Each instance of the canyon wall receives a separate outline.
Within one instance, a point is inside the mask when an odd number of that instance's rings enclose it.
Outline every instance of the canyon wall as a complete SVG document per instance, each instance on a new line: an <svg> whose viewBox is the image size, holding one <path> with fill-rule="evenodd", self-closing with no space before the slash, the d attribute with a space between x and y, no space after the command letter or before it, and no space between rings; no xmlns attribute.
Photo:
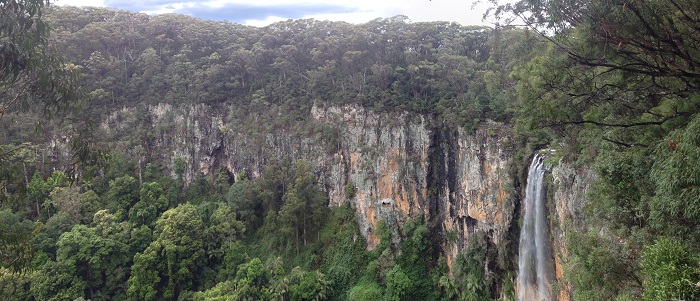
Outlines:
<svg viewBox="0 0 700 301"><path fill-rule="evenodd" d="M400 238L402 223L413 218L424 218L435 228L433 232L450 266L473 233L482 232L492 245L502 245L508 242L517 202L516 173L511 170L515 149L510 128L497 124L486 124L472 133L445 125L429 116L405 113L378 113L357 106L329 107L314 106L310 111L307 125L292 128L277 127L267 131L264 124L258 125L262 130L244 130L228 117L228 112L201 105L184 107L160 104L146 108L148 138L138 147L144 155L173 164L177 159L186 161L185 181L191 181L199 174L210 175L222 169L234 174L244 171L251 177L258 177L267 163L276 160L305 160L313 166L319 185L328 193L330 206L338 206L347 200L353 203L361 232L367 240L367 248L372 249L380 242L375 232L381 220ZM112 113L100 126L109 135L120 136L132 130L127 121L140 109L125 109ZM346 195L354 189L354 196Z"/></svg>
<svg viewBox="0 0 700 301"><path fill-rule="evenodd" d="M377 232L379 222L384 221L397 241L402 237L401 229L404 222L416 218L424 218L432 228L431 234L450 267L475 233L483 233L488 248L495 248L498 257L515 259L519 229L521 182L525 180L526 161L519 170L515 161L516 146L509 127L494 123L486 124L472 132L446 125L430 116L405 113L379 113L357 106L313 106L304 122L291 127L269 126L262 118L258 125L240 125L227 112L202 105L178 108L165 103L139 110L147 110L148 138L134 148L136 155L170 163L170 171L177 160L184 160L186 167L182 177L189 182L199 176L212 176L221 169L233 174L244 172L254 178L260 176L268 163L279 160L304 160L312 165L319 184L329 197L329 206L337 206L349 200L354 206L359 227L371 250L380 242ZM548 209L559 295L558 301L570 300L573 288L563 279L568 257L565 234L570 231L580 231L585 228L585 216L581 211L596 174L592 170L560 162L550 162ZM128 122L139 109L125 108L110 115L100 127L111 136L125 135L133 128ZM500 273L509 271L495 271L497 264L485 263L486 272Z"/></svg>
<svg viewBox="0 0 700 301"><path fill-rule="evenodd" d="M565 267L569 259L566 236L571 231L583 232L586 227L585 220L585 216L582 210L583 206L588 202L587 195L596 176L594 171L587 167L575 167L571 164L559 161L551 170L552 179L550 188L552 191L549 204L550 224L551 234L553 238L553 245L555 253L555 272L557 280L559 280L559 301L567 301L572 299L573 287L564 279Z"/></svg>

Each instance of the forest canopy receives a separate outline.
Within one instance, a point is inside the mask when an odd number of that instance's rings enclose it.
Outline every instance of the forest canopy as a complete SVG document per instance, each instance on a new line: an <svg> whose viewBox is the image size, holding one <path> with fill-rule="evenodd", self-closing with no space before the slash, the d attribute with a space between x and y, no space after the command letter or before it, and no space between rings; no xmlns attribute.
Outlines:
<svg viewBox="0 0 700 301"><path fill-rule="evenodd" d="M167 102L174 103L204 103L210 105L240 106L256 112L271 106L280 106L292 112L308 110L314 101L332 104L357 104L379 110L405 110L427 114L441 114L458 125L475 125L487 118L503 121L510 119L508 89L502 88L512 84L508 78L509 66L529 53L535 36L528 37L516 30L495 30L485 27L465 26L447 22L414 23L404 16L375 20L359 25L308 19L279 22L263 28L245 26L224 22L204 21L181 15L161 15L155 16L97 8L53 8L48 15L54 30L57 45L69 60L81 68L91 104L89 109L104 113L110 108L139 103Z"/></svg>
<svg viewBox="0 0 700 301"><path fill-rule="evenodd" d="M357 24L312 20L288 20L260 28L169 14L155 16L100 8L48 7L43 0L2 1L1 51L0 140L0 223L2 235L0 291L11 300L482 300L513 298L512 274L505 272L511 262L497 257L484 238L485 233L475 233L450 269L433 241L430 224L420 217L406 222L398 232L381 223L375 234L381 239L375 250L367 251L351 202L332 208L308 161L269 160L258 175L221 169L210 175L186 178L190 163L177 153L170 163L160 159L154 132L163 135L173 123L166 119L155 129L147 108L169 105L185 107L205 106L224 112L221 127L252 135L282 129L305 133L317 131L321 140L334 141L333 129L315 128L308 121L313 106L357 106L384 113L406 112L428 116L447 127L474 130L490 120L513 126L520 152L515 158L524 158L541 147L551 148L577 170L594 169L597 176L580 219L560 221L568 240L568 261L558 289L572 289L574 300L695 300L700 298L700 114L700 2L692 0L555 0L524 0L494 7L494 14L515 16L521 26L478 27L446 22L412 22L404 15ZM76 120L109 125L110 120L126 125L109 135ZM73 141L71 161L63 163L57 151L65 141ZM108 157L93 156L93 144L111 150ZM497 261L502 275L489 271ZM355 194L355 186L347 185L347 195ZM46 120L58 112L62 118Z"/></svg>
<svg viewBox="0 0 700 301"><path fill-rule="evenodd" d="M700 220L696 214L700 204L700 165L697 160L700 99L700 3L696 1L673 0L653 1L550 1L526 0L499 7L498 12L512 12L522 22L548 40L550 47L511 74L518 83L518 101L515 120L518 131L527 136L532 146L561 145L567 160L579 166L592 166L599 175L585 210L587 222L569 230L571 260L568 283L573 286L575 300L693 300L700 297L700 271L697 254L700 243Z"/></svg>
<svg viewBox="0 0 700 301"><path fill-rule="evenodd" d="M33 251L26 259L28 268L22 274L0 268L0 290L12 300L377 300L434 300L464 298L483 300L496 294L503 280L480 270L488 256L483 234L468 245L470 258L458 258L452 274L435 244L426 221L418 216L397 230L381 223L376 231L382 242L369 252L350 202L332 208L308 161L268 160L261 175L217 169L214 174L186 178L191 163L179 155L166 163L154 137L172 131L170 119L151 129L148 106L205 106L225 112L226 125L251 136L263 131L289 129L304 132L312 106L358 106L385 113L406 112L427 115L452 127L473 130L484 121L510 122L515 83L507 76L513 66L526 60L543 41L521 30L467 26L446 22L414 23L404 16L374 20L364 24L310 20L289 20L261 28L194 19L183 15L148 15L105 8L42 7L42 20L47 24L47 45L57 50L63 66L80 73L81 99L65 118L48 122L39 113L41 105L29 103L27 110L0 117L4 130L0 135L3 146L27 145L12 178L17 188L3 194L0 217L9 232L22 233L21 245ZM62 134L75 127L78 117L99 126L83 131L85 141L110 151L104 164L83 160L62 161L61 146L74 137ZM104 120L125 124L124 130L105 134ZM333 131L321 128L315 130L332 139ZM132 115L113 114L132 107Z"/></svg>

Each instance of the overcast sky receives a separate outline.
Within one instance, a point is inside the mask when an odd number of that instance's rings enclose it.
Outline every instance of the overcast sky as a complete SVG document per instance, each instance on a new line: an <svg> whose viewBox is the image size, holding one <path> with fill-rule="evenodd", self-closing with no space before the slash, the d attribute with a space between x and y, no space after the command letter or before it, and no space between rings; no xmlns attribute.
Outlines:
<svg viewBox="0 0 700 301"><path fill-rule="evenodd" d="M473 8L472 0L191 0L57 0L53 2L59 5L90 6L101 6L151 14L172 13L184 14L198 18L212 20L226 20L236 23L258 26L264 26L274 22L289 19L312 18L319 20L345 21L353 23L363 23L378 18L385 18L397 15L407 15L413 22L430 21L455 21L465 25L493 25L488 21L481 21L486 6L482 4Z"/></svg>

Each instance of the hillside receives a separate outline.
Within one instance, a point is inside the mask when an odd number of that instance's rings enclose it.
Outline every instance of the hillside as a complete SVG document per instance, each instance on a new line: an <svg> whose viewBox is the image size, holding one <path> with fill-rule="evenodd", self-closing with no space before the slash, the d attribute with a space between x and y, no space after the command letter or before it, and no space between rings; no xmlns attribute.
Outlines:
<svg viewBox="0 0 700 301"><path fill-rule="evenodd" d="M599 1L557 6L545 1L522 1L496 10L519 14L527 29L470 27L448 22L414 23L402 16L359 24L310 20L289 20L260 28L167 14L155 16L100 8L50 7L39 17L52 27L47 43L48 52L3 64L0 170L1 198L0 292L11 300L514 300L530 289L547 290L547 298L562 300L693 300L700 297L700 219L698 111L700 107L698 5L691 0L614 3ZM531 227L527 211L530 161L538 167L544 222L537 227L551 252L551 284L523 288L517 278L536 263L521 263L524 228ZM43 35L37 22L29 24L25 33ZM25 96L22 82L32 80L38 79ZM63 62L49 60L43 73L42 64L55 53ZM2 57L25 57L9 50ZM40 66L13 78L10 74ZM17 105L7 100L16 92Z"/></svg>

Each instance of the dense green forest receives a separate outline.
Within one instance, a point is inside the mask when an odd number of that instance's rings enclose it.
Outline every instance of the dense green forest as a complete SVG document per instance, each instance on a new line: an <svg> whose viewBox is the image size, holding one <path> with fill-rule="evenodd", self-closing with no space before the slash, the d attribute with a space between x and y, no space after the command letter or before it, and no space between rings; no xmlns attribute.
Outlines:
<svg viewBox="0 0 700 301"><path fill-rule="evenodd" d="M489 119L514 126L522 158L542 147L556 148L564 161L580 168L594 168L598 176L584 211L585 221L568 221L569 259L560 287L572 286L575 300L696 300L700 298L700 28L700 4L693 0L621 1L521 1L493 9L497 16L514 16L523 27L469 27L447 22L415 23L401 16L358 24L310 20L291 20L260 28L173 15L156 16L98 8L48 7L40 0L2 1L1 47L0 144L0 292L8 300L487 300L513 298L510 276L485 273L483 264L492 253L483 247L478 233L451 271L431 240L430 226L419 217L404 224L399 237L382 225L380 245L369 252L358 227L352 202L332 209L308 162L269 162L261 175L218 173L188 181L183 176L187 162L160 162L157 156L133 156L141 142L152 139L146 114L122 121L134 130L112 138L94 127L120 108L132 107L145 112L148 106L164 103L181 106L204 104L224 111L237 132L252 133L282 128L302 129L314 104L362 106L380 112L407 111L431 116L452 126L472 131ZM56 141L55 133L70 144L71 155L46 158L45 148Z"/></svg>
<svg viewBox="0 0 700 301"><path fill-rule="evenodd" d="M46 19L52 24L57 46L65 57L81 69L90 100L89 115L97 115L125 105L162 103L223 105L241 107L241 112L231 112L237 118L275 108L288 113L286 119L303 118L301 113L306 113L314 101L332 104L357 104L379 110L405 110L429 114L444 114L447 120L463 125L475 124L484 119L508 120L512 114L506 109L512 96L502 87L513 83L508 79L509 69L521 56L530 52L534 38L506 30L496 32L488 27L467 27L448 22L414 23L402 16L356 25L346 23L310 20L291 20L260 28L221 22L204 21L181 15L150 16L134 13L95 8L59 8L49 14Z"/></svg>
<svg viewBox="0 0 700 301"><path fill-rule="evenodd" d="M368 252L351 203L331 209L307 162L268 162L264 173L252 179L245 171L233 176L226 171L188 181L183 178L186 162L175 160L173 167L154 156L145 156L147 163L134 159L134 147L152 138L142 114L121 122L133 129L115 137L103 134L98 127L89 128L125 106L147 111L147 106L165 103L181 106L204 104L228 112L227 123L236 125L236 131L249 133L304 126L312 105L357 105L380 111L406 111L437 116L451 125L473 129L486 119L509 122L515 86L507 72L539 43L537 36L521 30L468 27L449 22L413 23L401 16L355 25L341 22L290 20L261 28L201 20L179 15L154 16L99 8L46 8L42 20L51 26L50 44L64 60L66 70L80 71L81 77L68 77L82 85L75 101L55 113L52 106L44 115L42 104L29 102L0 118L6 130L0 134L6 147L18 149L6 160L15 163L8 174L1 214L5 233L12 233L12 248L6 249L0 289L12 300L294 300L426 300L455 299L484 300L496 295L495 284L501 278L485 275L481 266L487 251L476 241L450 274L444 259L438 256L425 221L418 217L402 226L400 238L392 238L395 232L380 229L381 245ZM45 158L42 152L56 130L83 144L71 145L78 155L58 166L62 158ZM46 122L46 114L70 116Z"/></svg>
<svg viewBox="0 0 700 301"><path fill-rule="evenodd" d="M564 147L564 159L576 165L594 167L598 177L584 209L586 221L568 234L570 261L566 282L573 287L575 300L698 300L700 296L700 159L699 121L700 97L700 4L696 1L665 0L661 1L522 1L502 9L513 12L525 23L541 33L550 42L547 49L510 75L518 82L518 100L515 122L519 132L534 146L550 145Z"/></svg>

